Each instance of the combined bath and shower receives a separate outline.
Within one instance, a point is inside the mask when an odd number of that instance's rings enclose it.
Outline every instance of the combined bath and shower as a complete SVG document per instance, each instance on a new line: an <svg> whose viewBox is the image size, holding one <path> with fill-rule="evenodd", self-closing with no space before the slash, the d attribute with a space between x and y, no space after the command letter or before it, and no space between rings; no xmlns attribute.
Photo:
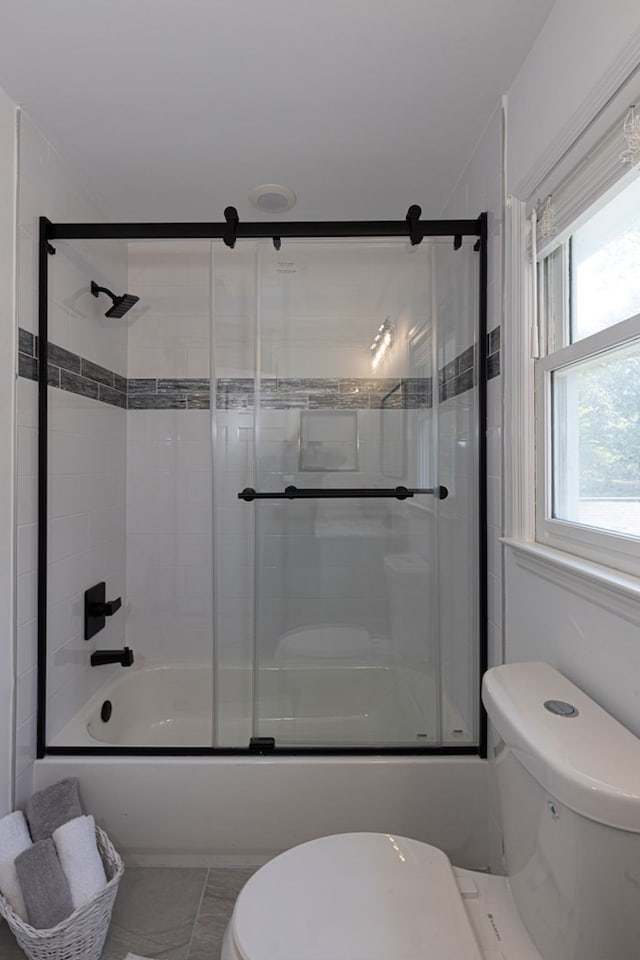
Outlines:
<svg viewBox="0 0 640 960"><path fill-rule="evenodd" d="M120 296L115 295L109 290L92 281L91 284L91 293L97 298L101 292L107 295L114 301L112 306L104 315L110 318L121 318L139 301L139 297L126 293Z"/></svg>

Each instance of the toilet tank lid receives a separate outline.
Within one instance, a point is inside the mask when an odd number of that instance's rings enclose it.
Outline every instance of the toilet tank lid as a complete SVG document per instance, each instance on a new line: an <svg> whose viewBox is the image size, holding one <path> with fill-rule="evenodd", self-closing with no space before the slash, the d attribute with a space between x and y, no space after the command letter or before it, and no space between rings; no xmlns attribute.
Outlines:
<svg viewBox="0 0 640 960"><path fill-rule="evenodd" d="M640 740L605 711L569 680L545 662L507 664L490 669L483 678L483 701L496 731L531 774L549 794L577 813L608 826L640 833ZM577 715L568 717L551 712L545 706L546 701L563 701L577 708Z"/></svg>

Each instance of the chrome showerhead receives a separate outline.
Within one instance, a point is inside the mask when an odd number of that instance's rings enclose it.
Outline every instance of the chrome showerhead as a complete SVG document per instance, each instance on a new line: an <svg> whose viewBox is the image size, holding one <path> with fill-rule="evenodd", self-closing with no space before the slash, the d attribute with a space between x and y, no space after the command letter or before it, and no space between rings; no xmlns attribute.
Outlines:
<svg viewBox="0 0 640 960"><path fill-rule="evenodd" d="M101 292L107 295L113 300L113 305L105 314L106 317L113 318L121 318L139 301L139 297L126 293L120 296L114 294L106 288L100 286L92 281L91 284L91 293L97 298Z"/></svg>

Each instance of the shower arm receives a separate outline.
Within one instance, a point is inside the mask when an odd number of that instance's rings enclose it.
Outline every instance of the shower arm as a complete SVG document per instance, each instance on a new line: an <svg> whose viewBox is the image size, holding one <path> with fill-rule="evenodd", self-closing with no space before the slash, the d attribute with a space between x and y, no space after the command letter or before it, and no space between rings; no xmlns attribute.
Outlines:
<svg viewBox="0 0 640 960"><path fill-rule="evenodd" d="M336 488L332 489L318 488L306 488L300 489L292 485L285 488L284 492L259 492L252 488L247 487L237 494L238 499L248 502L260 499L318 499L341 498L394 498L400 500L410 499L419 494L433 495L438 499L444 500L448 495L448 489L443 486L431 488L408 488L404 486L398 486L394 488Z"/></svg>

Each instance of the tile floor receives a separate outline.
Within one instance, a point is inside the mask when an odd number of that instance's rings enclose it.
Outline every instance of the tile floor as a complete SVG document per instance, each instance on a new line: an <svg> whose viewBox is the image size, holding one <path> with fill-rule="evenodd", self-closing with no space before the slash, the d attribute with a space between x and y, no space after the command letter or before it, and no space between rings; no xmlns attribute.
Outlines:
<svg viewBox="0 0 640 960"><path fill-rule="evenodd" d="M218 960L224 931L240 889L253 872L254 868L130 868L126 869L121 882L102 960L121 960L130 952L158 960ZM0 960L24 960L24 955L17 945L5 923L0 926Z"/></svg>

